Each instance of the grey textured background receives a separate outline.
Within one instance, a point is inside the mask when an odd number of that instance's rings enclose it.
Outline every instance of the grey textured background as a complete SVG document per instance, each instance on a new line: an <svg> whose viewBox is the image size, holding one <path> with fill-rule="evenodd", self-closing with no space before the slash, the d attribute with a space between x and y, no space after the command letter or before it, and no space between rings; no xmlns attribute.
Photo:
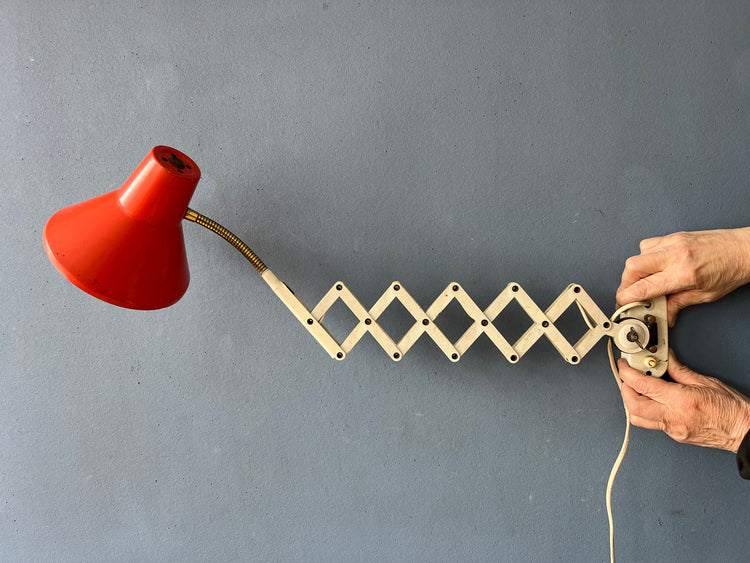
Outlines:
<svg viewBox="0 0 750 563"><path fill-rule="evenodd" d="M645 237L674 231L747 225L750 200L750 5L746 2L220 2L6 2L0 9L0 217L3 320L0 331L0 555L2 561L594 561L608 558L603 490L622 438L624 417L602 342L577 367L567 365L545 340L513 367L483 338L455 365L425 338L396 364L367 336L342 363L330 359L232 248L197 225L184 225L193 281L184 299L156 313L124 310L97 301L67 283L48 262L40 242L44 223L56 209L119 187L154 144L171 144L195 158L204 173L191 205L235 231L309 304L315 304L336 280L343 279L367 307L396 278L426 307L451 280L461 282L480 306L486 306L509 281L517 281L545 308L569 282L578 282L610 314L623 263ZM732 454L676 444L660 433L636 430L615 490L617 541L621 561L743 561L750 549L747 511L750 487L737 476ZM748 291L740 291L720 302L684 312L671 340L681 360L748 392ZM444 316L446 333L459 334L465 320L455 310ZM334 331L347 332L352 322L341 310L328 316ZM521 315L503 319L508 334L521 334ZM391 330L404 330L404 318L391 315ZM581 330L574 313L565 325Z"/></svg>

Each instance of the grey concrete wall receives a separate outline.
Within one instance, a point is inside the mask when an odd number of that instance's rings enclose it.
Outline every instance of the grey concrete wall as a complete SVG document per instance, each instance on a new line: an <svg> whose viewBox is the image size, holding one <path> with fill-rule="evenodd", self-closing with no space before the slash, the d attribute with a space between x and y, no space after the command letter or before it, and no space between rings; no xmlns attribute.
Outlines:
<svg viewBox="0 0 750 563"><path fill-rule="evenodd" d="M569 282L579 282L609 314L624 262L642 238L674 231L747 225L750 205L750 6L745 2L173 2L7 2L0 9L0 218L3 320L0 329L0 555L3 561L600 561L608 558L604 487L624 431L623 409L601 342L578 366L568 366L547 342L539 342L517 365L511 365L483 338L455 365L425 338L396 364L368 337L341 363L330 359L232 248L196 225L184 225L193 281L185 297L170 309L135 312L100 303L67 283L48 262L41 244L42 227L54 210L119 187L154 144L171 144L195 158L204 173L191 205L235 231L309 304L315 304L336 280L343 279L367 307L396 278L426 307L451 280L462 283L480 306L486 306L509 281L517 281L545 308ZM740 561L750 549L747 511L750 489L737 475L732 454L676 444L662 434L636 429L614 493L618 551L622 561ZM718 303L686 311L669 337L679 357L694 368L750 392L747 315L750 293L742 290ZM446 316L446 333L458 332L465 322L455 310ZM329 320L340 335L352 326L340 309ZM522 316L509 314L505 330L520 335ZM394 313L388 322L397 333L404 320ZM581 330L573 314L568 330Z"/></svg>

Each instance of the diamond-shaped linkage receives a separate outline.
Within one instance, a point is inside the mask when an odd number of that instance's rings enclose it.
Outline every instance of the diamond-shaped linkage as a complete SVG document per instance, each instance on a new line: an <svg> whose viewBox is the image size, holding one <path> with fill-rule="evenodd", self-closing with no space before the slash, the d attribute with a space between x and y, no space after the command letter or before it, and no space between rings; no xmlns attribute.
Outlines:
<svg viewBox="0 0 750 563"><path fill-rule="evenodd" d="M376 321L379 313L375 316L363 306L343 282L337 282L321 300L312 311L312 315L319 320L334 303L340 299L352 312L359 321L357 325L340 345L346 355L366 333L370 332L383 349L387 352L396 360L400 359L401 355L400 351L394 342ZM379 301L383 300L384 294Z"/></svg>
<svg viewBox="0 0 750 563"><path fill-rule="evenodd" d="M475 325L485 317L481 311L458 283L453 282L447 286L443 292L439 295L425 313L426 319L422 322L425 326L424 332L428 334L448 357L454 362L459 360L463 353L482 331L476 332ZM438 326L437 317L443 313L445 322L451 321L456 308L463 308L464 318L468 316L470 323L459 339L453 344ZM462 339L468 335L473 337L467 345Z"/></svg>
<svg viewBox="0 0 750 563"><path fill-rule="evenodd" d="M544 313L552 324L559 320L568 309L575 304L578 308L588 327L582 336L572 345L567 341L558 328L553 324L548 327L546 334L550 341L567 361L572 364L576 364L610 328L611 324L609 320L601 311L586 292L578 284L570 284L566 289L550 306Z"/></svg>
<svg viewBox="0 0 750 563"><path fill-rule="evenodd" d="M445 336L455 345L463 334L472 326L475 321L473 317L469 315L464 307L458 299L451 299L440 313L439 318L433 319ZM457 287L454 283L451 287Z"/></svg>
<svg viewBox="0 0 750 563"><path fill-rule="evenodd" d="M453 361L457 361L460 356L455 348L433 321L439 312L431 309L425 312L403 286L400 282L394 282L370 310L372 317L377 319L394 300L398 300L414 319L414 322L397 344L398 356L392 355L395 360L399 360L424 333L431 337L444 353Z"/></svg>
<svg viewBox="0 0 750 563"><path fill-rule="evenodd" d="M336 298L325 311L323 311L318 321L324 324L327 331L331 336L339 342L343 341L352 331L360 321L346 302L340 298Z"/></svg>
<svg viewBox="0 0 750 563"><path fill-rule="evenodd" d="M534 323L527 312L512 294L500 311L496 312L492 311L493 317L492 324L502 336L509 344L511 351L505 354L507 359L512 363L519 361L519 355L515 349L515 345Z"/></svg>

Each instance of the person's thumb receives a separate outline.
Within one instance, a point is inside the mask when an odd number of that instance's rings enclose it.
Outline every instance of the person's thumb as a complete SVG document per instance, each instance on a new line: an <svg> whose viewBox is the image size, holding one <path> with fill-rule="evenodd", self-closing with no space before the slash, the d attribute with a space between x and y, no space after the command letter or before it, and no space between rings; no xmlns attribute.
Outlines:
<svg viewBox="0 0 750 563"><path fill-rule="evenodd" d="M668 364L668 373L676 383L679 383L685 385L696 385L701 383L700 379L702 376L680 362L676 357L673 350L670 347L669 351Z"/></svg>
<svg viewBox="0 0 750 563"><path fill-rule="evenodd" d="M668 324L670 328L674 327L677 315L681 310L695 303L696 301L692 291L685 291L667 296L667 314Z"/></svg>

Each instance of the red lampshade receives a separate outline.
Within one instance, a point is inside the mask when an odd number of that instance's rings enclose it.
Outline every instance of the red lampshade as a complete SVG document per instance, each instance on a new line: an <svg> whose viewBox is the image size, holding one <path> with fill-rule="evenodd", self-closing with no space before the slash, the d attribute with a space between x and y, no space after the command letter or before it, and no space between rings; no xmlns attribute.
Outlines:
<svg viewBox="0 0 750 563"><path fill-rule="evenodd" d="M181 223L200 176L200 169L189 157L170 147L158 146L153 148L121 188L111 192L60 210L51 217L45 227L43 237L46 251L54 266L70 281L93 296L119 306L136 309L156 309L169 306L181 298L189 285L189 273Z"/></svg>

